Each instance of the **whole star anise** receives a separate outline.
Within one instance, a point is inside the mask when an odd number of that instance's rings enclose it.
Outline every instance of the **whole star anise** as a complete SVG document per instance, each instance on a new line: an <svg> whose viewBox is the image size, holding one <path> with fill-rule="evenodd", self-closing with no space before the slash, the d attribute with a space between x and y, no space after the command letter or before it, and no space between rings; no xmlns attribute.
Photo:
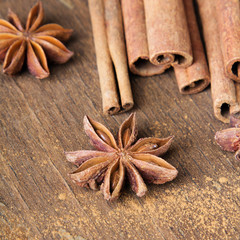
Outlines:
<svg viewBox="0 0 240 240"><path fill-rule="evenodd" d="M89 187L92 189L97 189L100 184L105 199L109 200L113 200L118 198L123 185L126 173L133 191L141 198L147 190L144 180L149 183L162 184L175 178L178 172L175 167L174 167L158 156L164 154L169 148L174 137L171 136L167 138L155 138L153 137L140 139L134 144L137 132L135 121L135 114L131 114L121 125L118 134L118 145L109 130L99 122L97 122L86 116L84 118L84 128L86 133L90 139L91 143L98 151L90 150L83 150L72 152L65 152L67 160L80 167L71 174L70 173L72 180L82 187Z"/></svg>
<svg viewBox="0 0 240 240"><path fill-rule="evenodd" d="M73 53L60 42L68 40L72 33L72 29L65 29L57 24L47 24L39 27L43 19L43 8L40 0L29 12L25 28L24 29L17 15L10 10L8 14L9 22L0 18L0 60L3 61L3 72L9 74L15 74L21 70L26 56L27 65L31 74L40 79L48 77L49 73L47 57L56 63L62 64L69 60L72 57Z"/></svg>

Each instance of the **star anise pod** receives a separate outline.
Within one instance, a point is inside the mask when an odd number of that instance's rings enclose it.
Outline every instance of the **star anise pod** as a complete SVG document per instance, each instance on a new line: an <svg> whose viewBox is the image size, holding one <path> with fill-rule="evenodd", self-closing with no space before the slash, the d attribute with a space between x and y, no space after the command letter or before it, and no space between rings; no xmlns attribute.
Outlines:
<svg viewBox="0 0 240 240"><path fill-rule="evenodd" d="M141 198L146 193L147 189L144 180L149 183L162 184L172 180L176 177L178 172L175 167L174 167L161 158L156 156L162 155L168 150L174 137L171 136L167 138L157 138L153 137L140 139L134 144L137 133L135 115L135 113L129 116L121 125L118 134L118 144L109 130L103 125L87 116L84 117L84 128L86 133L90 139L91 144L98 150L83 150L72 152L65 152L67 160L80 167L70 175L73 181L82 187L89 187L92 189L97 189L100 184L105 199L109 200L113 200L118 198L124 183L125 176L126 174L133 191Z"/></svg>
<svg viewBox="0 0 240 240"><path fill-rule="evenodd" d="M42 22L44 13L41 1L39 1L29 12L25 28L22 25L17 15L13 11L9 10L8 16L9 22L0 18L0 60L3 61L3 72L9 74L15 74L20 71L26 58L28 68L31 74L40 79L48 77L49 73L47 58L56 63L62 64L69 60L72 57L73 53L60 42L68 40L72 33L72 29L65 29L61 26L57 24L47 24L39 27Z"/></svg>
<svg viewBox="0 0 240 240"><path fill-rule="evenodd" d="M235 152L235 159L240 161L240 112L239 114L235 114L231 115L230 120L230 128L225 129L220 131L217 131L215 135L215 139L218 145L225 151Z"/></svg>

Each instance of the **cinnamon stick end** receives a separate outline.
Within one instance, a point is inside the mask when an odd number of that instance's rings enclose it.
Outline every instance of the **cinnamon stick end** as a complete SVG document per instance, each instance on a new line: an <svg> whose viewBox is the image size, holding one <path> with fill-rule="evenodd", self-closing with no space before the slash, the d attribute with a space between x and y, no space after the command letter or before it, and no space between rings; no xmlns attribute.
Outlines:
<svg viewBox="0 0 240 240"><path fill-rule="evenodd" d="M227 64L225 69L225 73L228 77L237 82L240 83L240 58L238 59L232 59L232 61L231 61Z"/></svg>
<svg viewBox="0 0 240 240"><path fill-rule="evenodd" d="M104 108L103 110L104 114L108 115L112 115L116 114L120 111L120 107L112 106L113 107Z"/></svg>
<svg viewBox="0 0 240 240"><path fill-rule="evenodd" d="M180 87L180 89L179 89L181 94L195 94L200 92L204 90L209 84L209 78L203 78L205 79L200 79L194 80L190 83L187 85Z"/></svg>
<svg viewBox="0 0 240 240"><path fill-rule="evenodd" d="M124 112L129 110L133 108L134 104L133 102L127 102L129 103L125 103L122 107L122 111L120 112Z"/></svg>

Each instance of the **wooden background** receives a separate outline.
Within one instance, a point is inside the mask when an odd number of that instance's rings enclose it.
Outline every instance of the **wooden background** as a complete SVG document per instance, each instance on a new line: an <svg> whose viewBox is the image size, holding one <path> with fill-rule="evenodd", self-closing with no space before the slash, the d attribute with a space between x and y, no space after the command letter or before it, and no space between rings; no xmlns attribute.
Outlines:
<svg viewBox="0 0 240 240"><path fill-rule="evenodd" d="M116 134L119 125L130 113L110 117L102 114L101 98L87 1L71 0L43 0L45 11L45 22L55 22L65 27L74 29L74 35L66 46L75 52L75 56L65 65L50 65L51 76L44 80L36 80L25 70L15 77L0 74L0 211L0 239L65 239L69 240L108 239L240 239L240 162L236 162L232 154L221 151L214 141L215 131L228 127L214 118L211 99L210 89L196 95L182 96L178 90L172 69L160 76L146 78L131 76L132 87L139 131L139 137L155 136L164 137L174 134L175 140L170 150L163 158L179 169L179 175L173 182L162 185L149 185L147 194L142 198L137 198L128 186L124 189L121 197L118 201L110 203L105 201L101 193L81 188L71 182L68 174L76 168L67 162L63 152L81 149L92 149L83 130L82 118L86 114L106 125ZM32 0L8 0L0 0L0 18L6 18L8 6L17 12L21 19L25 20L29 9L36 2Z"/></svg>

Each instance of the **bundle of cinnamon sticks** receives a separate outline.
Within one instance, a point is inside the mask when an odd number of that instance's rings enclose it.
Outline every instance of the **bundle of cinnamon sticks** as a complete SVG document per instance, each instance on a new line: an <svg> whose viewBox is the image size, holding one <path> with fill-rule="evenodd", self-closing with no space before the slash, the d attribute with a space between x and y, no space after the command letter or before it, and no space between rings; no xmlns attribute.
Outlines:
<svg viewBox="0 0 240 240"><path fill-rule="evenodd" d="M133 101L130 83L128 73L128 64L130 71L141 76L150 76L163 73L167 69L173 66L175 71L177 82L181 93L191 94L202 91L210 83L208 69L199 33L193 6L192 1L184 0L170 0L166 1L144 0L121 0L101 0L88 0L92 25L96 54L104 112L112 114L128 110L133 107Z"/></svg>
<svg viewBox="0 0 240 240"><path fill-rule="evenodd" d="M162 73L173 65L180 92L184 94L190 94L200 92L208 86L210 81L208 69L196 19L192 0L170 0L166 1L146 0L122 0L122 5L127 51L130 69L132 72L141 76L149 76Z"/></svg>
<svg viewBox="0 0 240 240"><path fill-rule="evenodd" d="M211 77L211 89L215 116L220 120L227 123L230 119L230 115L238 115L240 112L240 20L239 1L233 0L197 0L201 19L203 28L203 32Z"/></svg>
<svg viewBox="0 0 240 240"><path fill-rule="evenodd" d="M127 61L125 44L122 20L121 6L119 0L88 0L92 25L98 69L102 95L103 109L103 113L114 114L131 109L133 105L133 98L129 79Z"/></svg>
<svg viewBox="0 0 240 240"><path fill-rule="evenodd" d="M132 73L142 76L150 76L162 73L173 66L179 90L183 94L191 94L200 92L208 86L211 78L213 103L215 116L222 121L228 122L230 114L238 113L240 109L240 50L239 1L233 0L197 0L202 23L210 71L209 72L205 54L196 18L193 0L169 0L165 1L147 0L88 0L92 24L97 60L103 103L104 112L112 114L130 109L134 105L128 73L128 66Z"/></svg>

